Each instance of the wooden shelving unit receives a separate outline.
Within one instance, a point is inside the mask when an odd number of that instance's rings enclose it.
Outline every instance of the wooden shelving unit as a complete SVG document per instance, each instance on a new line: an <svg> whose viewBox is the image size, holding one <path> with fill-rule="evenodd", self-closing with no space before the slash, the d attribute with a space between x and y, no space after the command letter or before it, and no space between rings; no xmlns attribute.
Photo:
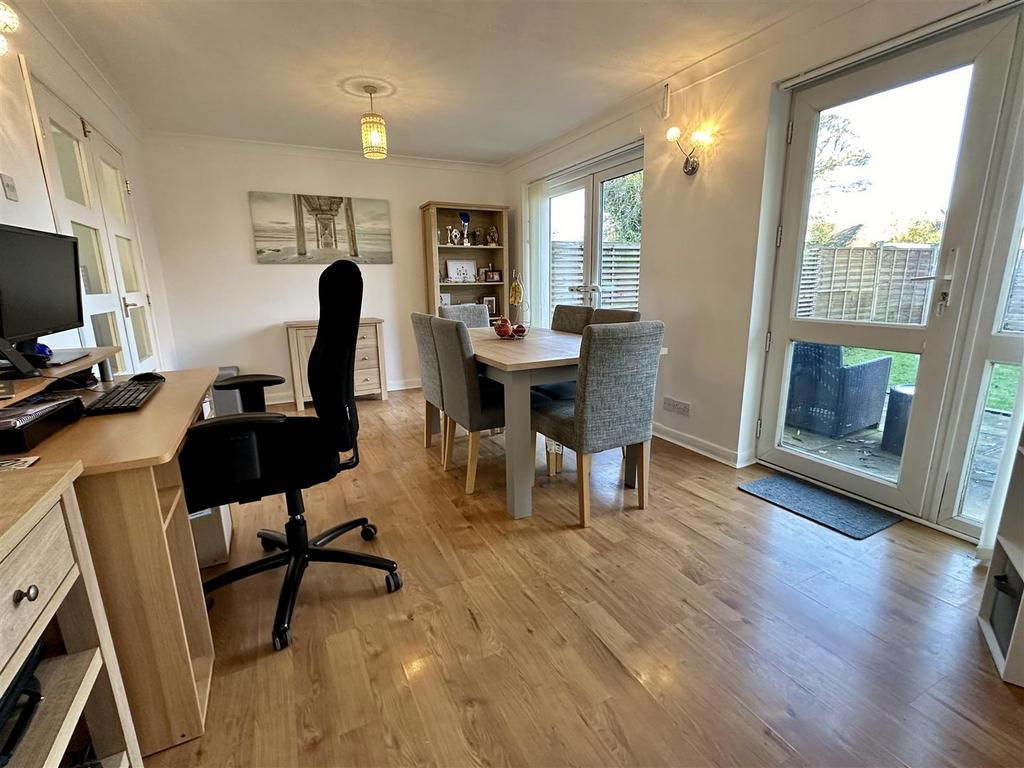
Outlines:
<svg viewBox="0 0 1024 768"><path fill-rule="evenodd" d="M429 201L421 205L426 276L426 290L428 313L437 314L441 301L441 293L450 294L452 304L479 303L486 297L494 297L496 301L496 316L508 314L508 286L511 278L508 242L508 207L476 204ZM447 260L475 260L478 270L490 267L503 273L501 282L447 282ZM485 235L492 225L498 232L498 245L453 245L442 241L446 239L448 226L462 230L462 223L459 215L462 211L470 215L469 231L482 230Z"/></svg>
<svg viewBox="0 0 1024 768"><path fill-rule="evenodd" d="M1007 682L1024 687L1024 603L1021 599L1021 578L1024 574L1024 432L1022 432L1014 457L1010 480L978 616L978 622L1000 675Z"/></svg>

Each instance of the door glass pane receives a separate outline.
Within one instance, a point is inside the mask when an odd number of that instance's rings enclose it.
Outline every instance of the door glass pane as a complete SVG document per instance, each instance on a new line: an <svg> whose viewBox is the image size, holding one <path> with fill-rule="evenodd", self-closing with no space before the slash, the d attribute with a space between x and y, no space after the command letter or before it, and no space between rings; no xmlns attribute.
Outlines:
<svg viewBox="0 0 1024 768"><path fill-rule="evenodd" d="M100 242L97 230L72 221L73 234L78 238L80 269L85 294L105 294L110 292L107 272L101 249Z"/></svg>
<svg viewBox="0 0 1024 768"><path fill-rule="evenodd" d="M643 170L605 181L601 185L601 218L602 240L600 247L600 306L607 308L639 309L640 253L640 239L642 211Z"/></svg>
<svg viewBox="0 0 1024 768"><path fill-rule="evenodd" d="M132 241L121 236L115 236L120 266L124 283L124 290L127 292L135 292L140 290L137 267Z"/></svg>
<svg viewBox="0 0 1024 768"><path fill-rule="evenodd" d="M84 206L90 205L86 180L85 167L80 144L76 139L55 123L50 122L57 162L65 196L69 200Z"/></svg>
<svg viewBox="0 0 1024 768"><path fill-rule="evenodd" d="M123 195L122 197L123 182L120 171L101 160L99 164L100 168L100 183L102 187L102 197L105 209L121 223L126 223L126 216Z"/></svg>
<svg viewBox="0 0 1024 768"><path fill-rule="evenodd" d="M933 281L919 279L935 273L945 219L953 183L972 72L970 65L828 109L820 113L795 313L800 318L912 325L926 325Z"/></svg>
<svg viewBox="0 0 1024 768"><path fill-rule="evenodd" d="M97 346L112 346L123 347L116 311L112 311L93 315L90 318ZM125 371L125 358L123 352L118 352L113 361L114 373Z"/></svg>
<svg viewBox="0 0 1024 768"><path fill-rule="evenodd" d="M916 354L797 341L792 344L792 359L783 433L781 444L821 460L857 470L894 484L898 479L916 381L920 355Z"/></svg>
<svg viewBox="0 0 1024 768"><path fill-rule="evenodd" d="M153 352L152 347L147 307L143 306L137 306L129 309L130 320L134 339L138 356L140 362L145 360L152 356Z"/></svg>
<svg viewBox="0 0 1024 768"><path fill-rule="evenodd" d="M1014 260L1014 267L1010 277L1010 283L1000 328L1002 332L1019 333L1024 333L1024 228L1022 228L1021 235Z"/></svg>
<svg viewBox="0 0 1024 768"><path fill-rule="evenodd" d="M960 508L960 515L980 524L984 522L987 515L993 487L1007 442L1021 369L1019 365L997 363L990 366L989 383L981 416L975 427L969 461Z"/></svg>
<svg viewBox="0 0 1024 768"><path fill-rule="evenodd" d="M553 308L556 304L577 305L588 303L587 297L575 289L583 285L584 275L584 235L586 224L586 193L583 188L549 198L550 240L550 303Z"/></svg>

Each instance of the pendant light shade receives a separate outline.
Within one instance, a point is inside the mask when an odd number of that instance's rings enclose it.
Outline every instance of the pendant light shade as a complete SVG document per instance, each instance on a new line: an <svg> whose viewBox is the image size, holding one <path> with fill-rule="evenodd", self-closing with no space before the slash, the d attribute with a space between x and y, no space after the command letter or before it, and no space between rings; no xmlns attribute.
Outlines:
<svg viewBox="0 0 1024 768"><path fill-rule="evenodd" d="M361 137L363 157L370 159L386 159L388 155L387 144L386 122L383 116L373 111L373 95L377 90L375 86L368 85L363 88L370 98L370 110L361 116Z"/></svg>

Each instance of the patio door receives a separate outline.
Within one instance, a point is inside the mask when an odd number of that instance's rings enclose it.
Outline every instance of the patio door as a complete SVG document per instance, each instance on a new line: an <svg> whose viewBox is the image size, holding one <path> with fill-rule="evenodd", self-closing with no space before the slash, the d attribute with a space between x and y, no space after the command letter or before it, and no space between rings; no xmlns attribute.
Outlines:
<svg viewBox="0 0 1024 768"><path fill-rule="evenodd" d="M639 307L640 248L643 176L642 154L637 150L630 159L617 158L585 174L541 182L543 190L531 207L535 222L539 222L531 251L532 294L539 297L534 318L539 321L549 318L556 304L635 309Z"/></svg>
<svg viewBox="0 0 1024 768"><path fill-rule="evenodd" d="M787 161L758 449L760 460L912 515L923 515L940 431L936 426L951 387L951 364L958 347L958 329L969 313L967 288L976 278L982 208L1014 39L1016 19L993 22L793 93L789 152Z"/></svg>

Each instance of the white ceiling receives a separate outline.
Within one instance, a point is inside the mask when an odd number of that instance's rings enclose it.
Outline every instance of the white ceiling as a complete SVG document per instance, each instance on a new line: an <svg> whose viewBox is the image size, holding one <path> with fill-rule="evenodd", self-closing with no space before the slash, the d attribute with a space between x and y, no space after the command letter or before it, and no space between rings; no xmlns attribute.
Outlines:
<svg viewBox="0 0 1024 768"><path fill-rule="evenodd" d="M48 0L50 7L143 122L145 129L358 150L358 116L367 109L367 100L343 93L340 81L381 80L394 86L394 94L374 101L388 121L389 145L394 154L498 163L583 124L610 107L695 62L791 14L799 3L776 0L448 0L443 2L378 0Z"/></svg>

